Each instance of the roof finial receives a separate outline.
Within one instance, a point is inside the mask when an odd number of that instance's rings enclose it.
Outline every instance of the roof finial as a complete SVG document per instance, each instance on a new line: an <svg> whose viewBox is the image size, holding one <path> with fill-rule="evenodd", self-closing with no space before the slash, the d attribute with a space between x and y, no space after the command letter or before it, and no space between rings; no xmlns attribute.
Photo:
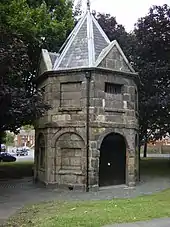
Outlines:
<svg viewBox="0 0 170 227"><path fill-rule="evenodd" d="M91 11L90 10L90 0L87 0L87 10Z"/></svg>

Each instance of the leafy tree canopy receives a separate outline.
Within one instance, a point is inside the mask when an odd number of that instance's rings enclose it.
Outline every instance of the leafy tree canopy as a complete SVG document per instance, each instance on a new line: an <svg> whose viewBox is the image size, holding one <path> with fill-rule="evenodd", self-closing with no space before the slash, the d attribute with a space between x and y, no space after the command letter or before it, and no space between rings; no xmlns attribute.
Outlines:
<svg viewBox="0 0 170 227"><path fill-rule="evenodd" d="M161 6L153 6L149 11L148 15L138 20L132 33L127 33L122 25L118 24L115 17L108 14L95 14L95 16L107 35L111 41L115 39L118 41L125 54L137 72L139 72L140 79L139 88L139 106L140 140L153 138L156 139L160 138L170 130L170 124L169 119L170 107L169 103L170 97L170 48L170 8L166 5Z"/></svg>
<svg viewBox="0 0 170 227"><path fill-rule="evenodd" d="M33 72L36 70L38 59L40 54L41 48L46 48L51 51L58 51L58 50L68 34L71 30L73 25L72 9L72 5L70 1L62 0L55 1L53 0L40 1L24 0L8 0L0 4L1 23L5 25L11 30L23 35L24 42L27 44L29 57L31 61L32 65L31 69Z"/></svg>
<svg viewBox="0 0 170 227"><path fill-rule="evenodd" d="M147 16L139 19L136 25L134 32L136 39L136 46L135 50L134 59L136 69L139 73L141 82L139 88L140 130L141 139L146 138L154 137L155 139L160 138L167 132L169 132L170 128L170 119L169 121L170 113L170 51L170 7L166 5L161 6L153 6L150 10Z"/></svg>
<svg viewBox="0 0 170 227"><path fill-rule="evenodd" d="M37 117L41 116L48 107L43 101L41 93L36 88L33 82L36 74L41 48L47 48L51 51L58 51L59 48L72 28L73 24L72 10L72 6L71 2L65 0L51 1L11 0L2 0L0 3L0 77L0 131L9 130L15 132L23 125L28 124L32 124Z"/></svg>
<svg viewBox="0 0 170 227"><path fill-rule="evenodd" d="M47 108L47 106L43 102L41 94L35 89L28 89L25 82L26 78L24 77L25 73L29 70L30 65L29 62L29 58L27 52L27 48L19 36L13 33L11 33L2 28L0 30L0 76L1 74L0 81L0 131L9 130L15 132L22 125L34 122L37 117L42 115Z"/></svg>
<svg viewBox="0 0 170 227"><path fill-rule="evenodd" d="M103 29L106 34L110 40L110 41L117 40L124 52L130 62L135 59L133 58L136 42L135 37L133 33L132 34L127 32L126 33L125 27L117 22L115 17L114 17L109 14L98 13L94 12L94 15L98 21L98 22Z"/></svg>
<svg viewBox="0 0 170 227"><path fill-rule="evenodd" d="M30 131L34 129L33 125L24 125L22 128L27 131Z"/></svg>

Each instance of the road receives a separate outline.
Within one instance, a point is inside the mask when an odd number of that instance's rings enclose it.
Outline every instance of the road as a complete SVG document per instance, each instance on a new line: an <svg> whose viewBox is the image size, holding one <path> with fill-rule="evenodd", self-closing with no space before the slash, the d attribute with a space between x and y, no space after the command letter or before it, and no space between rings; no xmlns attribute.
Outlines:
<svg viewBox="0 0 170 227"><path fill-rule="evenodd" d="M13 152L12 154L12 150L13 148L12 147L8 147L8 151L9 153L17 158L17 162L22 161L34 161L34 150L30 150L28 153L28 156L21 156L17 157ZM147 157L150 158L170 158L170 154L147 154ZM143 157L143 154L141 154L141 157Z"/></svg>
<svg viewBox="0 0 170 227"><path fill-rule="evenodd" d="M19 162L26 161L34 161L34 150L33 149L29 151L28 150L28 155L26 156L16 156L16 154L12 152L13 147L12 149L12 147L8 147L8 153L12 154L11 155L16 157L18 159L15 161Z"/></svg>
<svg viewBox="0 0 170 227"><path fill-rule="evenodd" d="M147 154L147 157L150 158L170 158L170 154ZM141 154L141 157L143 157L143 154Z"/></svg>
<svg viewBox="0 0 170 227"><path fill-rule="evenodd" d="M14 156L18 159L15 161L19 162L24 161L34 161L34 152L32 149L29 153L28 151L28 156Z"/></svg>
<svg viewBox="0 0 170 227"><path fill-rule="evenodd" d="M34 150L31 150L28 155L29 156L21 156L17 157L16 155L17 161L34 161ZM170 154L148 154L147 157L150 158L169 158L170 160ZM12 153L11 153L12 155L14 154ZM143 157L143 155L140 156Z"/></svg>

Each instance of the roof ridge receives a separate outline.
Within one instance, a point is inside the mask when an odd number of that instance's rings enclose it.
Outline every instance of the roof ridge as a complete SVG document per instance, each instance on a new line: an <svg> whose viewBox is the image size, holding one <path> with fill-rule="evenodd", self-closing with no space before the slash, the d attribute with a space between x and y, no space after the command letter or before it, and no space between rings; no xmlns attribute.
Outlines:
<svg viewBox="0 0 170 227"><path fill-rule="evenodd" d="M120 54L127 65L129 67L130 71L134 73L135 71L131 65L127 58L123 52L119 44L116 40L113 40L107 47L103 49L101 53L95 63L95 67L98 67L99 65L102 61L107 56L114 46L116 46L118 51L119 51Z"/></svg>
<svg viewBox="0 0 170 227"><path fill-rule="evenodd" d="M87 30L88 46L88 54L89 66L92 66L94 64L95 60L95 56L94 41L93 25L91 14L91 13L88 9L87 16Z"/></svg>
<svg viewBox="0 0 170 227"><path fill-rule="evenodd" d="M70 46L72 42L76 36L76 35L80 29L82 24L83 24L84 20L85 22L87 11L77 24L66 40L64 44L63 43L62 47L65 46L62 52L61 53L61 54L57 62L57 64L54 64L54 69L58 67L61 62L64 55L67 50ZM61 51L61 48L60 49Z"/></svg>
<svg viewBox="0 0 170 227"><path fill-rule="evenodd" d="M97 21L95 17L94 17L92 13L92 19L94 23L99 30L103 37L106 41L106 43L107 41L109 45L110 41L106 34L100 25Z"/></svg>
<svg viewBox="0 0 170 227"><path fill-rule="evenodd" d="M62 51L58 59L55 61L53 69L56 70L60 68L84 67L87 66L89 67L94 66L95 62L102 50L103 49L110 44L110 41L105 33L91 12L89 8L87 8L87 10L75 27L60 49Z"/></svg>

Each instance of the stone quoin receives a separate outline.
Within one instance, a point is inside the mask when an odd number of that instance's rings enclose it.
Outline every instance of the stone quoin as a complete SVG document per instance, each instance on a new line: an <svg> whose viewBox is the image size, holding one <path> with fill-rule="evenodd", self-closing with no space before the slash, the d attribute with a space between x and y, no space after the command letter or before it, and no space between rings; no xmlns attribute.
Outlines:
<svg viewBox="0 0 170 227"><path fill-rule="evenodd" d="M110 41L90 11L90 6L88 1L88 6L86 11L63 45L58 53L52 53L47 50L43 49L41 56L37 81L38 88L42 89L44 99L51 107L42 118L38 119L36 124L35 159L34 178L48 186L52 186L58 188L66 188L70 190L99 190L99 187L106 186L124 184L130 186L134 186L138 180L139 164L138 162L139 158L137 150L138 144L138 92L136 83L138 76L128 61L116 40Z"/></svg>

